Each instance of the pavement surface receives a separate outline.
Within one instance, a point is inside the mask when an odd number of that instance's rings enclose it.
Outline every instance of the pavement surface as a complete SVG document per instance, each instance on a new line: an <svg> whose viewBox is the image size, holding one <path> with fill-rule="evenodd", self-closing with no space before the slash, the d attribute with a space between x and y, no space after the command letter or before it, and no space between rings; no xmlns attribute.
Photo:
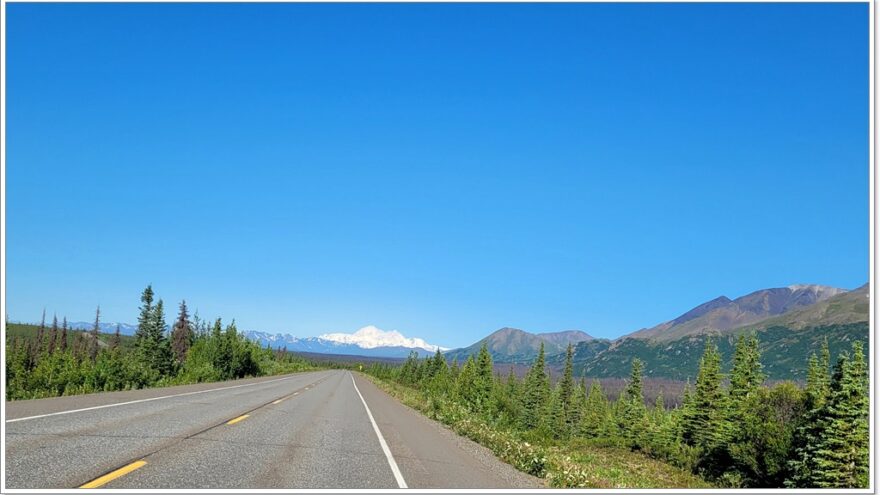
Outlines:
<svg viewBox="0 0 880 495"><path fill-rule="evenodd" d="M226 382L6 403L5 434L6 445L5 488L93 488L140 489L176 488L379 488L542 488L544 483L498 460L489 450L460 436L393 399L363 377L340 369Z"/></svg>

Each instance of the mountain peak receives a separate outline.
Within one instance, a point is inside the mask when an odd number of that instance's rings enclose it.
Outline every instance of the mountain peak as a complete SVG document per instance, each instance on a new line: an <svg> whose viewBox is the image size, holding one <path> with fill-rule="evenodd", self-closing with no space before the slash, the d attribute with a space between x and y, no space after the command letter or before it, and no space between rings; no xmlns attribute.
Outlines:
<svg viewBox="0 0 880 495"><path fill-rule="evenodd" d="M794 309L807 307L847 292L843 289L815 284L796 284L788 286L758 290L732 300L725 296L721 296L699 305L673 320L629 334L628 337L662 340L676 339L684 336L726 331L755 323L768 318L785 313Z"/></svg>
<svg viewBox="0 0 880 495"><path fill-rule="evenodd" d="M543 343L547 356L564 351L567 345L594 340L593 337L579 330L569 330L556 332L532 333L514 327L504 327L493 332L484 338L467 347L453 350L448 353L446 358L464 360L467 356L476 354L484 343L496 363L521 363L530 362L537 354Z"/></svg>
<svg viewBox="0 0 880 495"><path fill-rule="evenodd" d="M351 334L341 333L332 333L321 335L317 338L345 344L353 344L366 349L371 349L379 347L399 347L420 348L430 351L445 350L445 348L435 345L429 344L421 338L408 338L396 330L386 331L380 329L373 325L368 325Z"/></svg>

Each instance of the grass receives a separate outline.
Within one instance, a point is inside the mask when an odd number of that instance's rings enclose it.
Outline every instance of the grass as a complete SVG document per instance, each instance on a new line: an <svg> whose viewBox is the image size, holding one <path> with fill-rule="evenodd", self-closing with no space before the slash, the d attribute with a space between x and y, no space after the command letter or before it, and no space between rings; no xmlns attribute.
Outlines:
<svg viewBox="0 0 880 495"><path fill-rule="evenodd" d="M490 449L502 460L522 471L545 479L549 486L557 488L709 488L714 486L697 476L669 464L623 448L592 445L581 438L553 445L534 445L522 440L516 432L498 430L454 403L438 404L417 390L363 374L379 387L408 406L448 426L454 431Z"/></svg>

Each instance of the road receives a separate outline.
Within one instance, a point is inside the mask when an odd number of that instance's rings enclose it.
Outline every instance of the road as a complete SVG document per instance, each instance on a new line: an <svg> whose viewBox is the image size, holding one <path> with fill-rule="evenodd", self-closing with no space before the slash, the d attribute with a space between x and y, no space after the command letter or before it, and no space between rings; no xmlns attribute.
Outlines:
<svg viewBox="0 0 880 495"><path fill-rule="evenodd" d="M519 472L494 457L487 449L459 436L396 401L360 375L339 369L236 381L6 403L6 456L5 479L7 488L73 488L80 487L128 489L175 488L542 488L542 481Z"/></svg>

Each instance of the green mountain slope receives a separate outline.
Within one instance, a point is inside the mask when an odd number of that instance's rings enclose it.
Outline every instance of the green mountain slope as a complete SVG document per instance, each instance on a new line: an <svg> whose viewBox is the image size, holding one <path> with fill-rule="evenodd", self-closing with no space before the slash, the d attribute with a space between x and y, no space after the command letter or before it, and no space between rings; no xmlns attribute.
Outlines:
<svg viewBox="0 0 880 495"><path fill-rule="evenodd" d="M572 331L538 334L534 334L518 329L506 327L497 331L467 347L449 351L444 354L450 361L456 359L460 362L466 360L468 356L476 354L485 341L495 363L529 363L536 357L541 344L545 344L545 354L550 355L564 351L570 341L573 344L590 341L594 338L583 332Z"/></svg>
<svg viewBox="0 0 880 495"><path fill-rule="evenodd" d="M844 324L869 321L869 285L866 284L858 288L802 308L792 310L780 315L763 320L759 323L738 328L737 331L758 331L777 326L798 329L822 325Z"/></svg>
<svg viewBox="0 0 880 495"><path fill-rule="evenodd" d="M723 334L690 336L675 340L662 342L633 338L627 338L614 342L608 349L597 353L586 342L577 345L573 367L577 375L591 377L625 377L629 375L633 358L640 358L645 364L645 376L650 377L683 380L689 379L694 382L699 362L707 339L713 339L718 344L723 360L725 372L730 370L733 348L739 331ZM849 349L852 341L859 340L867 345L869 326L867 322L810 327L805 329L793 329L776 325L758 333L764 370L769 379L804 379L808 358L811 352L818 352L823 341L827 336L832 356ZM563 355L555 355L547 359L557 369L565 359Z"/></svg>

